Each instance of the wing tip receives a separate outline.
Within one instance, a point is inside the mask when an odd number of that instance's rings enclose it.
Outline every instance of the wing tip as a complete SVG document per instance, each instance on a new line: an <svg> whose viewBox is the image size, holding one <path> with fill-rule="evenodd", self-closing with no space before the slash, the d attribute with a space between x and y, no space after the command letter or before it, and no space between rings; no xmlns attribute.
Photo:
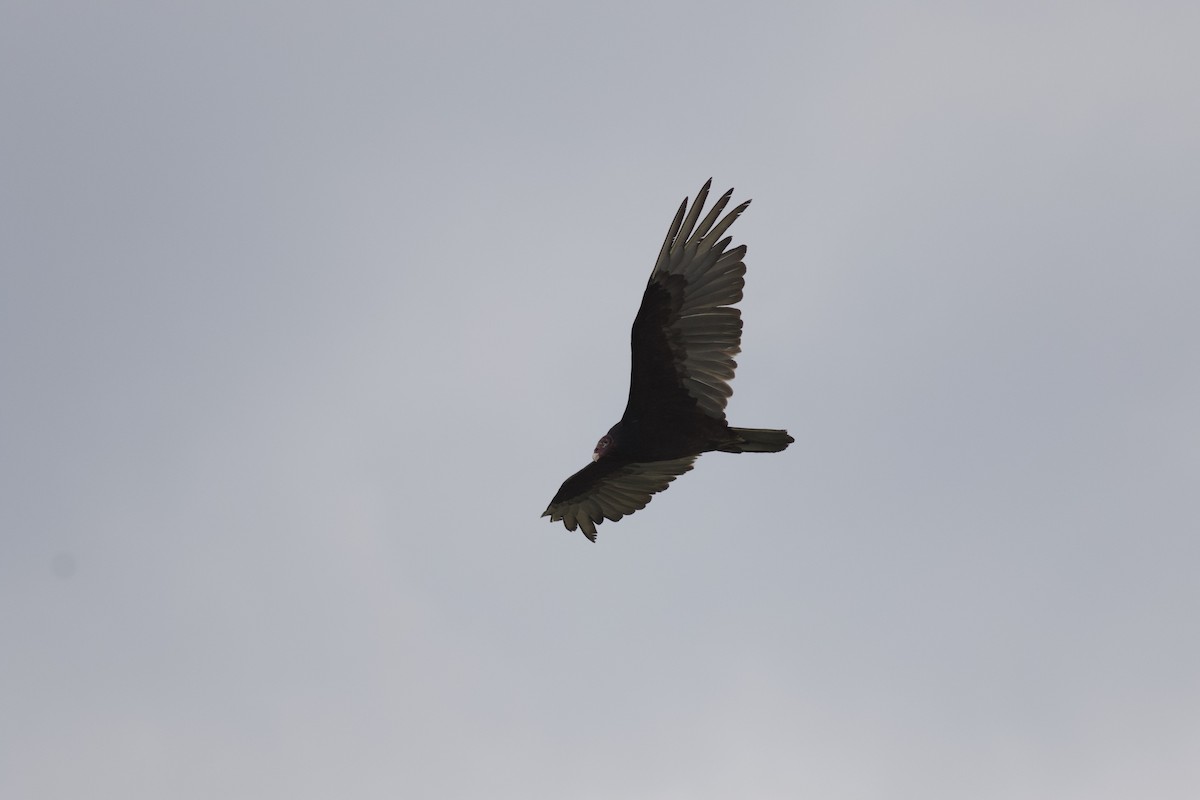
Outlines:
<svg viewBox="0 0 1200 800"><path fill-rule="evenodd" d="M565 527L568 531L573 532L578 529L583 533L588 540L594 543L597 541L597 534L594 523L587 517L579 517L569 520L562 515L553 512L553 503L542 513L541 518L550 517L552 523L562 521Z"/></svg>

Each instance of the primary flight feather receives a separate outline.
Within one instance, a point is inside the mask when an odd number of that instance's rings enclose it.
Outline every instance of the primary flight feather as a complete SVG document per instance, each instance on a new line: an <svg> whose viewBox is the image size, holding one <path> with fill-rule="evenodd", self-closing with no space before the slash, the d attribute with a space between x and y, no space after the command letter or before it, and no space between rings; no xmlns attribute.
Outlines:
<svg viewBox="0 0 1200 800"><path fill-rule="evenodd" d="M544 513L573 531L580 527L589 540L596 541L596 527L606 519L614 521L645 507L652 495L667 488L671 480L692 469L695 459L704 452L779 452L795 440L784 430L739 428L727 425L725 411L740 345L742 323L739 310L731 307L743 298L746 245L729 248L733 238L723 235L749 204L748 200L721 217L733 192L730 188L700 220L712 179L701 188L689 211L686 198L675 215L648 282L631 331L632 367L628 402L621 420L596 444L590 464L566 480Z"/></svg>

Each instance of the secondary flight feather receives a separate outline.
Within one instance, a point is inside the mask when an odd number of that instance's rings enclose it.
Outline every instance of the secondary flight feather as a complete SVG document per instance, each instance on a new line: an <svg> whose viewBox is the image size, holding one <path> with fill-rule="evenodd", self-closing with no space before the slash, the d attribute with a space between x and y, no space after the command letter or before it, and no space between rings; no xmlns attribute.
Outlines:
<svg viewBox="0 0 1200 800"><path fill-rule="evenodd" d="M645 507L655 493L665 490L675 478L692 469L695 459L704 452L780 452L795 440L784 430L729 427L724 415L736 364L733 358L740 350L742 322L739 309L731 307L743 297L746 245L730 246L733 238L724 234L750 203L745 201L721 217L733 194L730 188L701 219L712 179L702 187L690 209L685 197L669 229L649 279L631 331L632 367L628 402L622 417L596 445L591 463L565 481L544 513L573 531L579 528L593 542L603 520L615 521Z"/></svg>

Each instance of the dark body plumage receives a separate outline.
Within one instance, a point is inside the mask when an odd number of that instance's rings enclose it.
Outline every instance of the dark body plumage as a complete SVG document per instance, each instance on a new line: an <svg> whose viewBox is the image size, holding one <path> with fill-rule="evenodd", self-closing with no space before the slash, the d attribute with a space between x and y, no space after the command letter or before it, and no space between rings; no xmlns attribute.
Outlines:
<svg viewBox="0 0 1200 800"><path fill-rule="evenodd" d="M726 192L701 221L698 217L708 196L711 180L703 186L689 212L686 198L677 212L650 277L631 332L632 365L629 397L623 417L598 444L591 464L566 480L544 513L573 531L578 526L594 542L597 525L644 508L654 493L661 491L676 477L691 469L696 456L705 452L778 452L794 440L783 430L730 428L724 413L736 364L732 357L740 351L741 312L731 306L742 299L745 245L729 249L731 237L720 238L750 203L742 203L717 222L733 191Z"/></svg>

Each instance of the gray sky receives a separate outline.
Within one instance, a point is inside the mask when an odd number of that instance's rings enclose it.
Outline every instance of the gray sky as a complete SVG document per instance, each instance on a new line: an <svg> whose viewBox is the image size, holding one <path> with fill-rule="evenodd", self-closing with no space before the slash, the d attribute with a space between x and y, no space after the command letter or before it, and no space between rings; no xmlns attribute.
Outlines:
<svg viewBox="0 0 1200 800"><path fill-rule="evenodd" d="M1200 424L1200 14L1195 3L634 4L194 3L6 2L0 18L0 786L4 798L877 798L1054 800L1200 797ZM627 389L629 324L674 207L708 178L756 201L732 232L749 245L743 352L729 413L735 425L789 428L797 443L781 456L709 455L641 513L602 528L598 546L538 516L622 410Z"/></svg>

